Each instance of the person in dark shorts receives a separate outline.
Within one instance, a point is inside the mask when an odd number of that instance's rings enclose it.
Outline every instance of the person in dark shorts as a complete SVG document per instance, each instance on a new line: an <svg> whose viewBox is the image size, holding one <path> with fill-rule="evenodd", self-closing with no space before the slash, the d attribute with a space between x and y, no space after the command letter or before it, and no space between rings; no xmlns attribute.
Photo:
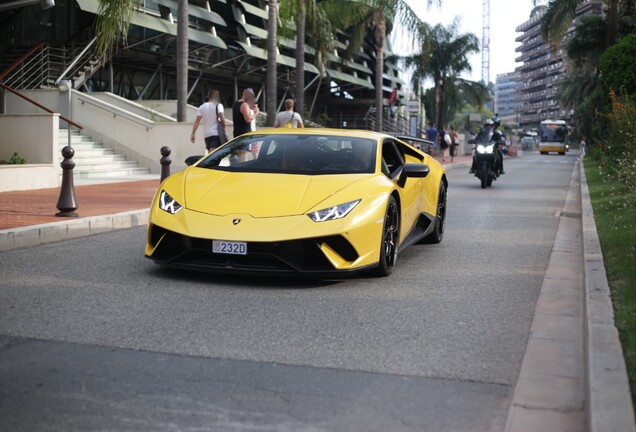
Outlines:
<svg viewBox="0 0 636 432"><path fill-rule="evenodd" d="M459 138L454 126L451 126L451 131L450 129L449 135L451 139L450 151L451 161L452 163L454 160L454 158L457 154L457 148L459 145Z"/></svg>
<svg viewBox="0 0 636 432"><path fill-rule="evenodd" d="M427 139L433 143L433 149L431 153L434 155L436 152L437 141L438 135L438 130L434 127L433 123L429 123L429 129L426 130Z"/></svg>
<svg viewBox="0 0 636 432"><path fill-rule="evenodd" d="M199 124L203 125L205 145L207 153L211 152L221 144L219 133L219 125L225 127L224 107L220 102L220 94L218 90L210 90L208 97L208 102L201 105L198 109L198 114L194 123L191 135L191 142L195 144L195 134Z"/></svg>

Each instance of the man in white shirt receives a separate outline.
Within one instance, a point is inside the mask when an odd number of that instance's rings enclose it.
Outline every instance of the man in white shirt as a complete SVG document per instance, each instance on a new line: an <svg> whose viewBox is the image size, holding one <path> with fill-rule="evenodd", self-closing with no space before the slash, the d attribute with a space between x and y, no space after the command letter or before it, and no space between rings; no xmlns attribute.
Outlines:
<svg viewBox="0 0 636 432"><path fill-rule="evenodd" d="M208 97L208 101L199 107L197 116L194 123L191 136L191 142L195 144L195 134L198 127L201 122L203 123L204 137L207 154L221 145L219 134L219 124L225 129L224 107L220 102L220 94L218 90L210 90Z"/></svg>

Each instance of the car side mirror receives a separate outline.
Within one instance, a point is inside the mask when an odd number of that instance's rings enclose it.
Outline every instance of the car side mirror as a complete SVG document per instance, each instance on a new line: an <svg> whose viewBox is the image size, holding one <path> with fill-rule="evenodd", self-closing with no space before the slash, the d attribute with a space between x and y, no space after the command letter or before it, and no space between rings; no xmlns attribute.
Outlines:
<svg viewBox="0 0 636 432"><path fill-rule="evenodd" d="M407 177L419 178L423 178L428 175L430 171L430 167L426 164L412 163L408 163L404 165L402 172L402 176Z"/></svg>
<svg viewBox="0 0 636 432"><path fill-rule="evenodd" d="M430 171L430 167L425 164L412 163L406 163L403 167L399 178L397 183L400 187L404 187L408 178L423 178L427 176Z"/></svg>
<svg viewBox="0 0 636 432"><path fill-rule="evenodd" d="M202 155L197 155L193 156L189 156L189 157L185 159L185 164L188 166L190 166L194 164L204 156Z"/></svg>

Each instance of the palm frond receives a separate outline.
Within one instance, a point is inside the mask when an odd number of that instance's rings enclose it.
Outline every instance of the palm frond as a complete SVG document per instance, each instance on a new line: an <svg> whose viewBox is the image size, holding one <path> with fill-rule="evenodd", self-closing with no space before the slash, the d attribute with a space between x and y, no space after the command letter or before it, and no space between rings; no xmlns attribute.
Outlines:
<svg viewBox="0 0 636 432"><path fill-rule="evenodd" d="M545 14L542 18L542 32L544 39L554 47L558 46L566 32L570 27L575 17L577 8L585 0L552 0L549 4L548 8Z"/></svg>
<svg viewBox="0 0 636 432"><path fill-rule="evenodd" d="M97 39L96 54L103 58L108 57L112 51L116 49L120 36L126 44L128 31L134 9L138 7L140 0L100 0L96 22L96 29Z"/></svg>

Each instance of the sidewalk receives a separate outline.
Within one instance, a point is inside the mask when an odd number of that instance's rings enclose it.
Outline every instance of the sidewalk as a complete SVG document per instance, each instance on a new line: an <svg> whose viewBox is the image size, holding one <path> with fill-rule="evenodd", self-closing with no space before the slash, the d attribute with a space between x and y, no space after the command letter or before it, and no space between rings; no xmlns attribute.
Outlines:
<svg viewBox="0 0 636 432"><path fill-rule="evenodd" d="M159 184L159 180L124 182L79 186L74 187L78 208L77 212L81 218L117 213L148 208ZM6 192L0 192L0 230L50 223L67 221L70 219L54 216L58 211L56 207L60 192L59 188Z"/></svg>
<svg viewBox="0 0 636 432"><path fill-rule="evenodd" d="M115 183L107 183L75 186L75 191L78 208L79 219L96 216L109 215L137 210L147 210L159 184L159 180L136 181L124 182L114 179ZM69 221L69 219L54 216L58 212L56 206L59 195L59 188L8 192L0 192L0 231L43 224L48 224ZM458 156L452 165L448 157L444 163L447 168L456 165L470 163L472 156ZM442 158L436 157L440 162Z"/></svg>

